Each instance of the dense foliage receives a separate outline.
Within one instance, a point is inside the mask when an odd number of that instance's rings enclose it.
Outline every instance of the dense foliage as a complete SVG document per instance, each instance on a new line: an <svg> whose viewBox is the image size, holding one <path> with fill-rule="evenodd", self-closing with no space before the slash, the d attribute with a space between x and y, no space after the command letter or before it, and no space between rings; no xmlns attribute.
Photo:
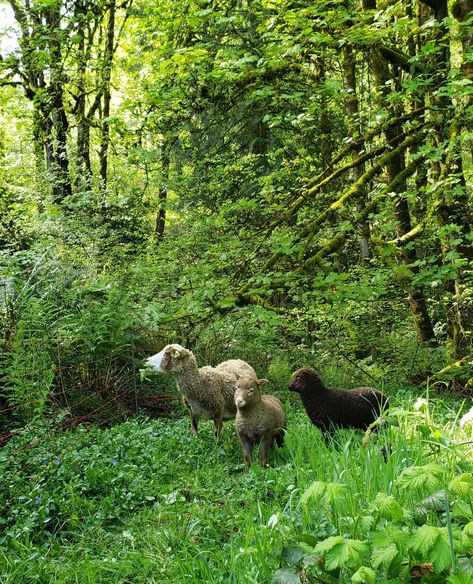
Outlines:
<svg viewBox="0 0 473 584"><path fill-rule="evenodd" d="M473 1L469 0L314 0L73 0L2 0L7 24L0 32L0 446L1 579L6 581L163 582L399 582L399 578L460 584L472 577L471 474L469 434L459 434L456 417L470 407L473 371L472 168ZM309 364L343 386L371 384L402 400L405 391L442 393L449 403L438 420L399 401L398 422L384 432L392 450L385 460L378 445L362 449L351 433L339 433L338 444L326 445L297 409L291 410L287 447L274 456L275 468L242 476L237 442L228 427L222 444L213 445L208 434L192 442L182 420L122 421L132 413L180 417L172 378L139 376L142 359L170 342L179 342L195 351L200 366L236 356L247 360L281 392L294 368Z"/></svg>
<svg viewBox="0 0 473 584"><path fill-rule="evenodd" d="M139 3L63 2L25 3L10 1L17 37L2 59L2 133L1 232L3 361L10 376L2 381L4 399L12 408L30 393L38 403L21 411L24 420L43 409L49 395L66 401L92 377L103 379L108 391L131 379L130 330L138 339L138 357L168 339L191 343L205 359L216 360L227 354L252 354L266 369L271 354L287 368L301 360L329 365L361 358L377 380L393 373L401 380L433 380L466 388L471 375L471 187L470 23L468 2L456 2L450 15L445 1L408 3L342 2L155 2ZM77 351L84 366L70 375ZM25 373L34 365L33 378Z"/></svg>
<svg viewBox="0 0 473 584"><path fill-rule="evenodd" d="M471 437L471 427L460 433L456 421L457 409L439 401L418 400L416 404L404 393L391 412L392 422L363 448L356 433L341 429L327 445L295 404L284 401L290 419L284 448L271 453L272 468L260 469L257 464L245 475L242 454L231 425L225 425L221 443L213 442L212 423L203 424L199 438L189 435L187 420L132 420L105 430L90 424L68 433L58 432L54 422L24 430L0 451L1 487L0 579L4 582L39 582L122 583L218 582L299 584L313 582L413 582L462 584L471 581L473 542L472 522L473 468L465 459L472 446L458 443Z"/></svg>

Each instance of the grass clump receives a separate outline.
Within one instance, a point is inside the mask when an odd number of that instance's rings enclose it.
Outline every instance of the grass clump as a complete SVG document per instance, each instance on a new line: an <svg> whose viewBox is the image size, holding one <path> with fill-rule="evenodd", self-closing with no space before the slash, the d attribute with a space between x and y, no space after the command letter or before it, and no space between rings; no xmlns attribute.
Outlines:
<svg viewBox="0 0 473 584"><path fill-rule="evenodd" d="M256 463L245 475L240 448L231 424L225 425L221 442L214 443L211 424L204 424L197 439L189 434L188 419L164 420L134 419L109 428L86 426L60 433L53 422L25 428L0 451L1 489L0 582L7 584L19 582L141 583L202 582L210 583L337 582L468 582L473 576L473 466L470 460L472 447L457 426L458 404L405 399L402 409L394 398L390 424L382 427L363 448L359 431L339 430L327 444L319 430L313 427L297 403L287 402L288 430L284 448L271 452L271 467L262 470Z"/></svg>

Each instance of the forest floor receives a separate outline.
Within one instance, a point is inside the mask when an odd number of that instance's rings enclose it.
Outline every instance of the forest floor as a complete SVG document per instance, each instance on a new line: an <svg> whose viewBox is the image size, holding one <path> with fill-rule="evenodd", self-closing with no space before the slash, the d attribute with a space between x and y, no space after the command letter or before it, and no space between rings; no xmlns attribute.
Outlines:
<svg viewBox="0 0 473 584"><path fill-rule="evenodd" d="M289 424L284 447L270 452L269 467L261 470L256 460L248 473L244 472L241 449L231 422L226 424L220 442L215 442L212 423L202 423L198 438L190 435L188 419L160 419L136 418L106 429L87 424L61 433L52 421L24 429L0 451L0 583L52 583L215 583L398 582L450 582L456 584L473 581L473 475L471 429L458 430L458 417L470 407L458 400L432 398L428 403L406 393L394 398L389 422L363 447L361 431L339 430L327 444L296 401L285 401Z"/></svg>

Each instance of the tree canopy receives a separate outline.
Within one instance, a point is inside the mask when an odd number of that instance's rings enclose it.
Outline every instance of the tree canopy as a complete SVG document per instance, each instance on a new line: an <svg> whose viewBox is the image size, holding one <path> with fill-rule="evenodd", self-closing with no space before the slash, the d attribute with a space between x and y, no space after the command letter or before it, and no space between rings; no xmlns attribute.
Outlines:
<svg viewBox="0 0 473 584"><path fill-rule="evenodd" d="M469 0L390 1L184 0L74 0L7 0L15 22L16 45L4 52L0 65L1 128L0 133L0 271L15 289L3 313L3 362L13 369L24 339L51 336L66 354L78 337L85 355L86 335L108 336L100 356L120 345L110 331L144 330L143 338L184 339L207 346L276 355L285 352L328 361L338 354L400 377L416 372L417 379L440 381L471 390L473 297L472 280L472 65L473 3ZM57 357L49 348L44 356L45 379L58 392Z"/></svg>

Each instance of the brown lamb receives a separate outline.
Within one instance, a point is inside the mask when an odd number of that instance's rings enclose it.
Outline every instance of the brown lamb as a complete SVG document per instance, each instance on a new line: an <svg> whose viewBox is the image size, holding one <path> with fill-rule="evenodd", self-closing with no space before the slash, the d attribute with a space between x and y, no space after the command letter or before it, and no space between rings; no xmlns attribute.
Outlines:
<svg viewBox="0 0 473 584"><path fill-rule="evenodd" d="M256 443L260 443L259 460L262 467L266 466L267 454L274 440L282 447L284 439L284 430L286 425L285 414L280 400L274 396L261 394L261 387L269 381L265 379L257 379L251 376L238 376L234 397L237 410L235 422L236 431L242 445L245 465L248 470L250 466L253 447Z"/></svg>

